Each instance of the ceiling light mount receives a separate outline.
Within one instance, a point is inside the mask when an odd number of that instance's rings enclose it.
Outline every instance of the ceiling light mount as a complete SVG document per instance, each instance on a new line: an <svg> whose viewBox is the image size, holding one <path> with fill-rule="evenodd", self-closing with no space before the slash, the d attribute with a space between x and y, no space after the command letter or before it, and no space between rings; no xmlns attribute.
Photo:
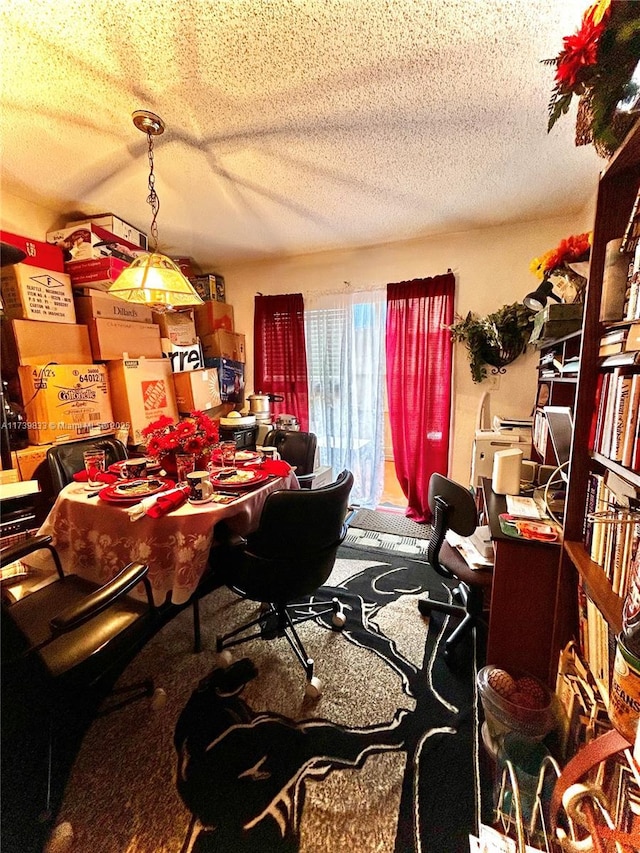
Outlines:
<svg viewBox="0 0 640 853"><path fill-rule="evenodd" d="M147 134L154 136L158 136L164 133L165 125L162 119L156 114L146 110L137 110L132 113L133 123L137 129Z"/></svg>

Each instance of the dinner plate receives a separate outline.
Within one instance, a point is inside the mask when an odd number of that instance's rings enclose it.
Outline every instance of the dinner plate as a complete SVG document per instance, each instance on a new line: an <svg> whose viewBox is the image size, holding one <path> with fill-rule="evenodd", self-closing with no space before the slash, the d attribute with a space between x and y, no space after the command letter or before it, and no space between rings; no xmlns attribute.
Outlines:
<svg viewBox="0 0 640 853"><path fill-rule="evenodd" d="M108 470L109 472L117 475L118 476L122 476L122 468L123 464L127 461L134 461L133 458L130 460L122 460L109 465ZM161 465L157 462L151 462L147 461L147 471L151 473L161 470Z"/></svg>
<svg viewBox="0 0 640 853"><path fill-rule="evenodd" d="M237 450L235 456L235 461L236 465L256 464L262 462L262 454L256 451L246 450ZM216 453L213 458L219 462L221 459L221 453Z"/></svg>
<svg viewBox="0 0 640 853"><path fill-rule="evenodd" d="M229 471L222 471L211 475L211 481L213 485L225 489L229 488L232 489L244 488L258 484L268 479L269 475L265 471L239 469L233 472Z"/></svg>
<svg viewBox="0 0 640 853"><path fill-rule="evenodd" d="M121 481L107 486L99 492L99 498L104 501L114 503L136 503L148 497L162 492L174 487L174 482L167 478L162 478L158 477L141 480Z"/></svg>

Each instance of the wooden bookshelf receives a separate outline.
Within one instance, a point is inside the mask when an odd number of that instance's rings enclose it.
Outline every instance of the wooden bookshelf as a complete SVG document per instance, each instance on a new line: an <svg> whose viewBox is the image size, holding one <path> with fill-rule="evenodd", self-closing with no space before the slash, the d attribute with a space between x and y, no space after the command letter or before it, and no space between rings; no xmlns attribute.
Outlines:
<svg viewBox="0 0 640 853"><path fill-rule="evenodd" d="M606 244L624 234L640 185L640 122L637 122L618 151L601 174L598 186L589 279L586 291L574 413L574 431L564 519L564 540L558 578L553 647L558 652L572 636L578 636L577 584L580 577L588 595L605 619L611 632L618 634L621 626L622 599L614 593L604 568L592 560L583 542L588 482L592 472L600 473L613 472L640 492L640 475L590 448L598 379L603 359L598 353L600 339L605 331L629 324L629 320L603 323L599 319Z"/></svg>

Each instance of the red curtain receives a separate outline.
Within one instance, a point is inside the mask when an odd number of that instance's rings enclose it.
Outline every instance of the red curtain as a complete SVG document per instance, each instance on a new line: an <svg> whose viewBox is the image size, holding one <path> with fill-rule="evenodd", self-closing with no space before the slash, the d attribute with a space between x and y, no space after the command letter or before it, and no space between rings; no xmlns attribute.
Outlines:
<svg viewBox="0 0 640 853"><path fill-rule="evenodd" d="M387 285L387 313L386 340L387 386L392 441L397 477L408 502L407 516L419 522L428 522L431 518L428 503L428 487L432 472L447 476L450 432L452 345L450 332L442 327L453 323L455 279L453 273Z"/></svg>
<svg viewBox="0 0 640 853"><path fill-rule="evenodd" d="M307 431L309 426L308 386L304 320L304 303L302 294L286 294L270 296L256 295L254 321L254 391L259 393L284 395L284 402L271 404L271 411L276 414L287 413L296 416L302 430Z"/></svg>

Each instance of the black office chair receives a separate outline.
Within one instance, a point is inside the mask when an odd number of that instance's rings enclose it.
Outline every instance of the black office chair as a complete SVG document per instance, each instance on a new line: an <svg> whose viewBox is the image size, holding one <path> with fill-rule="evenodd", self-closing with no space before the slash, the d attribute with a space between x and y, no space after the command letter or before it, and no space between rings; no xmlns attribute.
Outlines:
<svg viewBox="0 0 640 853"><path fill-rule="evenodd" d="M128 452L126 446L116 438L109 436L100 436L68 442L50 447L47 451L47 460L51 477L51 488L56 495L60 490L73 481L73 475L84 470L83 452L92 449L105 450L106 466L128 458Z"/></svg>
<svg viewBox="0 0 640 853"><path fill-rule="evenodd" d="M311 488L315 463L317 444L317 438L314 433L289 430L271 430L266 436L262 446L275 447L281 458L295 468L295 473L301 488Z"/></svg>
<svg viewBox="0 0 640 853"><path fill-rule="evenodd" d="M56 571L22 598L16 598L9 584L4 584L2 598L2 658L3 718L17 734L27 718L33 716L38 727L49 727L45 810L40 818L45 821L51 817L55 738L64 739L75 724L98 708L98 703L110 694L115 679L160 624L147 574L148 566L134 562L123 568L112 580L102 586L72 574L65 574L50 536L38 536L0 550L1 569L44 549L50 552ZM153 696L153 707L162 707L165 697L163 690L154 691L152 680L117 690L127 696L114 702L108 710L113 710L144 695ZM4 732L3 763L8 760L7 751L17 751L16 743ZM144 585L146 600L140 601L127 595L140 583ZM26 756L17 754L12 759L19 769Z"/></svg>
<svg viewBox="0 0 640 853"><path fill-rule="evenodd" d="M418 605L421 614L428 617L433 610L463 617L461 621L446 641L444 652L445 659L451 661L454 649L476 626L484 624L483 616L484 594L491 589L492 572L471 569L462 556L445 541L446 531L450 529L462 536L469 536L475 531L477 524L477 510L474 498L469 489L437 473L432 475L429 484L428 502L433 516L433 531L427 550L427 559L437 573L446 579L457 579L459 583L452 593L458 604L437 601L429 598L419 600Z"/></svg>
<svg viewBox="0 0 640 853"><path fill-rule="evenodd" d="M308 697L318 698L322 688L320 680L314 676L314 662L308 655L295 629L297 624L331 612L334 626L342 629L346 620L341 603L335 598L330 602L316 599L300 604L297 600L311 595L327 580L334 566L337 550L346 535L349 497L353 483L353 474L345 469L333 483L315 490L282 490L271 493L266 499L261 515L258 529L238 546L220 550L214 556L222 582L243 597L263 604L262 612L256 619L216 639L218 652L257 637L268 639L285 636L306 672ZM257 630L246 636L237 636L257 626Z"/></svg>

